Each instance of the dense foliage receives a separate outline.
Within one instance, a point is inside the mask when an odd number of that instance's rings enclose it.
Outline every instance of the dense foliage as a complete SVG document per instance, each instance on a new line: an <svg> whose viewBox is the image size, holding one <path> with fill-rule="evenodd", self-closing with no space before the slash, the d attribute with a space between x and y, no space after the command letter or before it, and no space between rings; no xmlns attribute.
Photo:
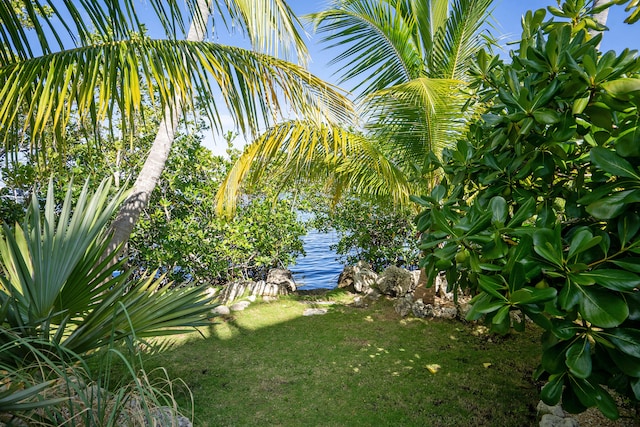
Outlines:
<svg viewBox="0 0 640 427"><path fill-rule="evenodd" d="M508 64L481 52L475 70L478 94L490 107L455 148L444 150L441 162L433 158L433 168L443 167L443 180L429 195L415 198L425 209L418 219L418 229L423 233L420 247L427 253L422 263L432 277L440 270L447 270L448 283L470 288L475 295L468 320L484 317L493 330L506 334L511 326L521 330L526 324L512 320L511 312L517 309L545 329L542 360L538 374L549 380L542 390L542 400L552 405L562 399L563 408L574 413L596 405L610 419L618 416L616 404L603 385L640 401L640 62L635 51L601 53L596 49L600 36L588 40L581 13L587 11L582 0L569 0L551 13L571 18L571 23L544 21L545 11L528 12L523 22L523 39Z"/></svg>
<svg viewBox="0 0 640 427"><path fill-rule="evenodd" d="M239 277L265 278L268 268L285 267L294 261L295 257L303 252L301 237L307 230L299 220L287 199L272 200L266 193L248 196L233 219L222 218L216 214L213 196L223 176L231 165L232 160L213 155L209 150L201 146L198 138L186 136L178 139L174 145L172 153L147 210L141 219L130 241L130 261L138 268L143 269L157 265L162 266L177 279L184 280L191 278L198 282L218 283ZM231 151L232 157L238 154Z"/></svg>
<svg viewBox="0 0 640 427"><path fill-rule="evenodd" d="M189 133L185 131L176 139L170 157L149 205L136 227L128 248L128 265L140 274L160 268L171 279L179 281L193 280L198 283L218 283L239 277L263 277L269 268L288 266L303 250L301 237L306 231L305 226L297 217L288 200L283 198L274 201L266 187L263 192L246 197L234 219L221 218L215 212L213 194L238 153L232 150L228 153L230 157L214 156L210 150L202 146L199 131L205 130L196 122ZM71 176L116 176L122 185L136 176L152 138L152 120L146 125L140 124L140 135L129 148L125 142L103 134L103 151L99 153L84 144L75 144L67 155L63 168L55 165L44 167L26 156L24 162L3 168L3 179L21 194L29 194L33 188L40 189L47 175L55 172L55 192L57 200L64 195L64 186ZM24 213L23 208L11 197L5 197L0 200L0 210L8 215L2 217L10 224L21 219ZM75 198L81 190L82 184L75 184L72 190Z"/></svg>

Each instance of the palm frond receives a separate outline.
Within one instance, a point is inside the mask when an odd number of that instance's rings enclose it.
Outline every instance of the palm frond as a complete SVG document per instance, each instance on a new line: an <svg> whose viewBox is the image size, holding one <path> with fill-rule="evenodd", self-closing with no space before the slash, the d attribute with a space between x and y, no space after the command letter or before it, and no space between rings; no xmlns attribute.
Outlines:
<svg viewBox="0 0 640 427"><path fill-rule="evenodd" d="M226 8L229 13L231 21L240 20L239 27L245 31L254 49L264 53L279 57L282 52L284 59L291 60L297 59L302 65L306 64L308 57L308 51L299 30L301 24L286 2L282 0L225 0ZM224 20L224 11L220 11ZM226 25L230 27L231 22Z"/></svg>
<svg viewBox="0 0 640 427"><path fill-rule="evenodd" d="M490 15L490 8L493 0L452 0L450 12L445 25L441 27L435 37L436 41L430 65L430 76L436 78L446 78L467 80L469 63L474 60L475 53L487 43L481 36L483 27Z"/></svg>
<svg viewBox="0 0 640 427"><path fill-rule="evenodd" d="M3 63L9 63L11 58L21 61L69 49L69 39L75 48L93 44L97 34L107 41L123 41L144 34L145 28L138 18L138 12L134 0L105 0L99 4L92 0L65 0L58 2L35 0L22 2L24 13L30 18L31 30L25 29L20 17L13 8L11 2L0 2L0 58L4 59ZM151 10L147 8L144 13L159 22L168 38L173 39L186 36L186 28L184 23L194 19L202 19L201 8L202 0L148 0ZM31 36L28 31L34 32L35 37Z"/></svg>
<svg viewBox="0 0 640 427"><path fill-rule="evenodd" d="M351 120L353 109L347 99L333 86L310 74L304 68L274 57L242 49L212 43L138 39L86 47L13 63L0 68L0 124L0 130L5 146L17 143L12 137L11 130L17 126L30 135L32 143L36 143L51 130L58 136L53 143L65 144L63 136L67 124L72 116L89 119L93 123L99 123L111 117L114 111L121 111L123 116L132 121L142 102L141 92L145 91L152 100L160 96L160 101L171 108L173 104L167 100L178 99L188 103L199 94L221 91L227 107L236 120L239 129L246 133L252 133L271 120L270 108L284 108L280 105L284 100L297 114L318 117L323 120L343 122ZM209 113L215 127L221 127L217 106L212 104Z"/></svg>
<svg viewBox="0 0 640 427"><path fill-rule="evenodd" d="M5 224L0 244L0 258L2 269L0 280L1 323L13 333L25 338L36 338L81 354L105 345L112 341L136 336L143 337L171 334L194 327L208 325L209 300L203 287L172 289L153 275L141 281L128 280L131 273L113 274L123 268L124 259L114 265L110 263L111 254L104 255L109 239L107 224L123 199L123 189L110 197L108 181L103 181L96 191L89 195L87 182L76 203L72 203L71 186L58 213L58 205L53 198L53 187L50 183L42 216L35 194L24 224L11 229ZM0 333L0 345L4 338Z"/></svg>
<svg viewBox="0 0 640 427"><path fill-rule="evenodd" d="M367 111L368 129L377 139L388 142L387 153L407 166L414 164L422 164L429 152L440 153L443 148L454 143L465 128L465 114L461 112L466 100L461 90L464 86L464 82L448 79L433 79L424 77L377 92L366 98L363 108Z"/></svg>
<svg viewBox="0 0 640 427"><path fill-rule="evenodd" d="M399 203L408 202L408 182L403 174L370 139L345 129L307 121L292 121L277 125L269 130L247 147L221 185L216 197L217 208L219 212L229 216L233 214L243 182L258 182L266 171L273 177L279 177L282 185L300 180L325 182L338 194L348 189L374 195L388 195Z"/></svg>
<svg viewBox="0 0 640 427"><path fill-rule="evenodd" d="M364 95L379 89L410 80L421 68L421 59L417 54L413 39L414 23L412 15L403 14L398 1L385 0L381 1L366 0L364 1L335 1L332 9L307 16L315 25L316 32L324 35L321 40L328 44L328 48L337 47L343 50L331 63L349 63L342 72L341 83L354 79L359 80L353 91L362 90Z"/></svg>

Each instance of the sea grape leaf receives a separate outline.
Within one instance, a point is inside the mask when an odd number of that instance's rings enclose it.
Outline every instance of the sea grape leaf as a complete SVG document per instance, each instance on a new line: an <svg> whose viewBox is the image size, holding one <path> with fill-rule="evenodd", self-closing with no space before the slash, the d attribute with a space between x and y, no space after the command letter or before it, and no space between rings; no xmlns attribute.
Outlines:
<svg viewBox="0 0 640 427"><path fill-rule="evenodd" d="M583 295L580 301L580 312L584 319L590 322L595 326L606 328L613 328L618 326L629 316L629 309L624 299L621 295L606 291L589 287L580 288Z"/></svg>
<svg viewBox="0 0 640 427"><path fill-rule="evenodd" d="M569 347L566 353L566 364L570 371L575 377L582 378L587 378L591 375L592 369L592 364L589 341L585 338L577 341Z"/></svg>
<svg viewBox="0 0 640 427"><path fill-rule="evenodd" d="M610 341L623 352L634 357L640 358L640 330L629 328L617 328L608 331Z"/></svg>

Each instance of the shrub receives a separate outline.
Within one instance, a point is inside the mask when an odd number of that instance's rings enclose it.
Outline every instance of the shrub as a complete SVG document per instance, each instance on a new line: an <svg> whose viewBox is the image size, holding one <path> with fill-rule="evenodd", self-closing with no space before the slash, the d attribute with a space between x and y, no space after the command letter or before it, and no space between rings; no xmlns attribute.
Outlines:
<svg viewBox="0 0 640 427"><path fill-rule="evenodd" d="M422 262L432 278L439 270L447 270L448 283L470 288L475 295L468 319L484 318L494 331L505 333L512 327L523 329L525 322L513 323L510 311L519 310L545 330L541 365L537 374L549 380L540 393L547 404L561 403L568 412L580 412L595 405L609 418L618 418L617 406L604 385L638 401L640 397L640 115L640 64L634 51L600 53L596 47L601 36L589 39L575 1L567 1L568 9L577 11L571 23L544 21L545 11L528 12L523 22L523 39L513 55L511 65L481 52L476 69L478 95L490 105L480 121L472 126L466 138L443 152L441 161L434 157L432 167L444 169L443 181L426 196L413 198L425 208L417 221L425 256Z"/></svg>

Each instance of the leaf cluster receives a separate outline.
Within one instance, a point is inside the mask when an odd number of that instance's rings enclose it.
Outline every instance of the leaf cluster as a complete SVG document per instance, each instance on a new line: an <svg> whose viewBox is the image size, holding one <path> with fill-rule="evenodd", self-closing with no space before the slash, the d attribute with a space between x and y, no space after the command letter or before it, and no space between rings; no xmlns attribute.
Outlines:
<svg viewBox="0 0 640 427"><path fill-rule="evenodd" d="M523 39L510 64L481 52L475 70L479 91L489 105L485 113L455 148L444 150L442 163L434 158L431 166L445 170L443 180L430 194L413 199L425 208L417 221L425 256L421 262L432 279L437 272L445 269L449 283L457 289L468 288L474 296L468 320L484 318L494 331L506 333L513 327L521 331L526 323L512 320L511 311L519 311L545 329L542 362L537 374L548 379L541 398L551 405L562 399L564 409L576 413L596 405L609 419L618 417L616 404L603 385L640 401L640 149L640 63L635 51L601 53L596 48L600 37L589 38L584 27L575 28L575 22L544 22L545 10L525 15ZM567 1L566 5L575 6L576 1Z"/></svg>

